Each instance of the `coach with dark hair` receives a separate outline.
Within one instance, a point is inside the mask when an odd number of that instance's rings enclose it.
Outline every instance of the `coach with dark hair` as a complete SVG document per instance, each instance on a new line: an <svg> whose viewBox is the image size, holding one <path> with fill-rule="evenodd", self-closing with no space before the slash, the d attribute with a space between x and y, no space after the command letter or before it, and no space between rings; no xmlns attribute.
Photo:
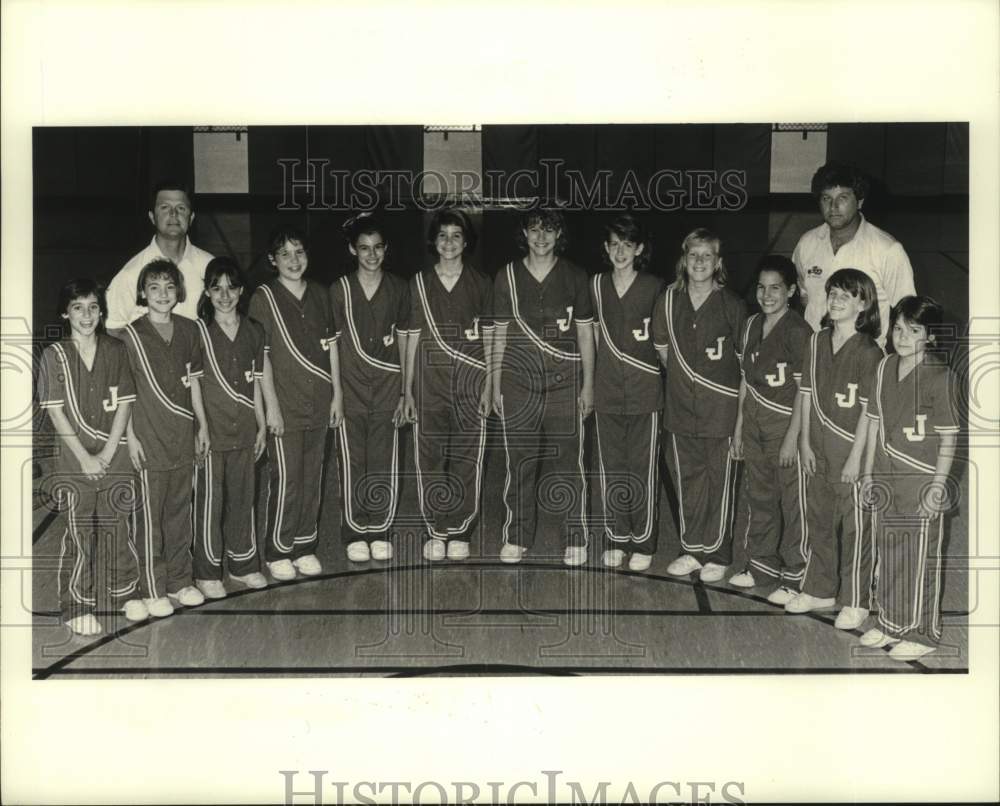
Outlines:
<svg viewBox="0 0 1000 806"><path fill-rule="evenodd" d="M805 319L817 331L826 309L825 284L830 275L842 268L859 269L871 278L876 288L881 321L880 344L884 345L891 307L902 298L915 293L912 267L902 246L890 235L867 221L861 213L868 186L867 178L854 166L831 161L818 169L812 178L811 190L818 203L825 223L805 233L796 245L793 256L798 275L800 292L805 304Z"/></svg>
<svg viewBox="0 0 1000 806"><path fill-rule="evenodd" d="M195 216L192 208L191 195L184 184L173 180L165 180L156 185L151 195L151 208L147 214L156 231L149 245L129 260L112 280L107 291L108 316L106 326L110 330L121 329L145 313L145 308L136 304L136 285L141 269L153 260L166 258L177 265L184 280L186 295L184 302L178 303L173 312L191 319L197 319L197 306L203 291L203 279L207 265L213 256L192 244L187 235Z"/></svg>

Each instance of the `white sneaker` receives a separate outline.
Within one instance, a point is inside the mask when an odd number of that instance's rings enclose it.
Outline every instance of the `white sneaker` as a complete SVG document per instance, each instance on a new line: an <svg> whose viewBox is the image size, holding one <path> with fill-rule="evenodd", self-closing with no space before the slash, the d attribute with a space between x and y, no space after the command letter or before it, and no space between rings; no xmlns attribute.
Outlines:
<svg viewBox="0 0 1000 806"><path fill-rule="evenodd" d="M602 555L602 562L605 567L620 567L624 561L625 552L619 549L605 550Z"/></svg>
<svg viewBox="0 0 1000 806"><path fill-rule="evenodd" d="M226 598L227 592L223 583L219 580L210 580L196 579L195 584L198 589L206 599L221 599Z"/></svg>
<svg viewBox="0 0 1000 806"><path fill-rule="evenodd" d="M438 561L443 560L446 556L446 545L445 541L437 538L431 538L424 543L422 552L425 559L429 561Z"/></svg>
<svg viewBox="0 0 1000 806"><path fill-rule="evenodd" d="M634 553L630 555L628 566L631 571L645 571L649 569L652 563L653 558L651 554L638 553Z"/></svg>
<svg viewBox="0 0 1000 806"><path fill-rule="evenodd" d="M841 630L854 630L861 626L867 618L869 614L868 609L849 607L844 607L838 614L834 623L834 627Z"/></svg>
<svg viewBox="0 0 1000 806"><path fill-rule="evenodd" d="M269 572L274 579L278 581L288 581L296 578L295 568L291 561L286 558L281 560L267 563Z"/></svg>
<svg viewBox="0 0 1000 806"><path fill-rule="evenodd" d="M175 600L181 605L187 607L191 607L198 606L204 603L204 597L200 591L193 586L186 586L174 593L168 592L168 597Z"/></svg>
<svg viewBox="0 0 1000 806"><path fill-rule="evenodd" d="M697 559L690 555L682 555L670 563L666 569L668 574L675 576L687 576L697 570L702 569L702 564Z"/></svg>
<svg viewBox="0 0 1000 806"><path fill-rule="evenodd" d="M824 610L833 608L836 603L835 598L819 598L806 593L799 593L789 600L785 606L786 612L793 614L804 614L816 610Z"/></svg>
<svg viewBox="0 0 1000 806"><path fill-rule="evenodd" d="M781 586L774 590L767 598L768 602L777 606L786 608L793 601L801 595L797 592L787 587Z"/></svg>
<svg viewBox="0 0 1000 806"><path fill-rule="evenodd" d="M149 618L149 611L144 602L138 599L126 601L122 609L126 619L135 622L143 621Z"/></svg>
<svg viewBox="0 0 1000 806"><path fill-rule="evenodd" d="M751 588L755 586L756 582L750 571L743 571L729 578L728 584L740 588Z"/></svg>
<svg viewBox="0 0 1000 806"><path fill-rule="evenodd" d="M711 562L704 564L700 572L700 581L708 583L714 583L722 580L729 566L724 566Z"/></svg>
<svg viewBox="0 0 1000 806"><path fill-rule="evenodd" d="M313 554L308 554L293 560L293 566L301 573L305 576L316 576L321 574L323 569L320 560Z"/></svg>
<svg viewBox="0 0 1000 806"><path fill-rule="evenodd" d="M371 556L368 544L364 541L355 541L347 544L347 556L350 562L366 562L371 559Z"/></svg>
<svg viewBox="0 0 1000 806"><path fill-rule="evenodd" d="M267 587L267 582L266 577L261 573L257 572L253 572L247 575L239 576L230 574L230 578L237 582L242 584L252 589L262 589Z"/></svg>
<svg viewBox="0 0 1000 806"><path fill-rule="evenodd" d="M500 554L500 560L505 563L517 563L521 561L528 549L514 544L508 543L503 545Z"/></svg>
<svg viewBox="0 0 1000 806"><path fill-rule="evenodd" d="M582 546L568 546L564 552L564 564L571 567L583 565L587 560L587 549Z"/></svg>
<svg viewBox="0 0 1000 806"><path fill-rule="evenodd" d="M157 598L148 598L143 600L149 614L154 617L163 618L173 615L174 609L168 597L159 597Z"/></svg>
<svg viewBox="0 0 1000 806"><path fill-rule="evenodd" d="M881 648L898 642L898 640L887 635L877 628L873 628L866 631L859 640L860 645L872 648Z"/></svg>
<svg viewBox="0 0 1000 806"><path fill-rule="evenodd" d="M447 544L447 558L450 560L466 560L470 555L470 550L468 541L458 540L449 540Z"/></svg>
<svg viewBox="0 0 1000 806"><path fill-rule="evenodd" d="M898 661L913 661L925 656L935 651L935 647L915 642L904 640L900 640L889 652L889 657Z"/></svg>
<svg viewBox="0 0 1000 806"><path fill-rule="evenodd" d="M93 614L88 613L68 620L65 623L71 630L75 634L83 636L90 636L97 635L103 632L103 627Z"/></svg>
<svg viewBox="0 0 1000 806"><path fill-rule="evenodd" d="M386 561L392 559L393 555L393 548L390 542L383 540L371 541L370 548L370 554L372 559L382 561Z"/></svg>

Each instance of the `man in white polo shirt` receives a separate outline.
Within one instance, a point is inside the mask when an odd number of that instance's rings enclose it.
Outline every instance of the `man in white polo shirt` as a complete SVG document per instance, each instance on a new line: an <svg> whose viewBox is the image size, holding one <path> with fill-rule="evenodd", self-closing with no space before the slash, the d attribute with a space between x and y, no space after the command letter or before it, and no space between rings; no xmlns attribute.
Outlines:
<svg viewBox="0 0 1000 806"><path fill-rule="evenodd" d="M129 260L113 279L107 290L108 318L105 326L110 330L120 329L144 314L147 308L137 305L137 281L142 268L154 259L167 258L178 266L184 279L187 299L177 305L173 312L192 319L197 318L197 306L203 291L203 280L206 267L213 256L192 244L187 235L194 218L190 195L184 185L175 181L162 181L154 189L152 195L152 209L147 214L156 231L149 245Z"/></svg>
<svg viewBox="0 0 1000 806"><path fill-rule="evenodd" d="M832 162L819 168L813 176L811 189L818 202L825 223L805 233L800 239L793 254L799 280L799 289L806 306L805 317L814 330L819 330L821 320L826 311L825 281L839 268L854 268L862 271L872 279L877 292L881 322L880 345L885 344L890 308L902 298L915 293L912 268L904 249L892 236L866 221L861 211L868 186L867 179L854 166Z"/></svg>

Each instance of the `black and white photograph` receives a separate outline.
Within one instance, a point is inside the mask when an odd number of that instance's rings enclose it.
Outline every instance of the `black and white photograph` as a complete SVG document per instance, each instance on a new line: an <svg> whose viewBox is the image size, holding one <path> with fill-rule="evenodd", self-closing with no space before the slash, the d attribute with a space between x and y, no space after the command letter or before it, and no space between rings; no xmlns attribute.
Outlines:
<svg viewBox="0 0 1000 806"><path fill-rule="evenodd" d="M842 24L862 7L764 4L750 17L721 2L713 10L754 24L749 35L686 7L512 7L500 48L437 57L433 41L489 35L491 21L448 4L404 12L422 45L407 55L393 2L360 9L246 7L247 51L208 36L235 8L201 2L176 13L193 42L172 52L165 9L4 5L5 26L25 33L5 72L4 139L3 480L5 802L518 803L992 799L997 793L997 593L998 143L996 9L973 3L923 7L904 27L919 40L967 41L967 62L919 80L910 46L872 56L873 30L845 27L825 41L814 26ZM519 41L573 15L572 40L545 54ZM86 62L83 33L114 17L117 47ZM799 43L771 42L768 14L787 8L779 29ZM656 52L655 23L687 32ZM69 757L42 748L58 733L71 736ZM716 37L731 49L715 63L701 52ZM106 83L91 105L82 101L89 75ZM340 26L324 56L319 22ZM886 2L869 8L873 24L899 9ZM53 37L30 55L43 24Z"/></svg>

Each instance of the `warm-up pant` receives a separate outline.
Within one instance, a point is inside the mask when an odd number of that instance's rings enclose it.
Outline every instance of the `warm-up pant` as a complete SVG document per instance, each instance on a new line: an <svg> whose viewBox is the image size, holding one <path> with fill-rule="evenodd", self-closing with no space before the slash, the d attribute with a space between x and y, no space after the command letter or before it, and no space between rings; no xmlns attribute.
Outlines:
<svg viewBox="0 0 1000 806"><path fill-rule="evenodd" d="M61 489L56 494L56 502L64 528L61 540L58 580L61 615L65 621L94 612L98 608L95 592L95 564L99 558L108 564L106 571L107 594L113 606L117 607L117 602L135 598L138 585L138 558L129 528L129 519L133 516L136 493L134 480L123 480L108 488L99 490L81 483L72 489Z"/></svg>
<svg viewBox="0 0 1000 806"><path fill-rule="evenodd" d="M893 637L931 645L937 644L941 637L941 551L943 535L943 515L931 520L917 517L891 518L878 513L874 516L875 552L875 585L874 600L877 606L880 630Z"/></svg>
<svg viewBox="0 0 1000 806"><path fill-rule="evenodd" d="M810 552L801 591L819 598L835 598L839 606L871 609L872 561L871 513L862 506L860 483L851 484L831 481L817 467L817 473L808 480L807 507Z"/></svg>
<svg viewBox="0 0 1000 806"><path fill-rule="evenodd" d="M656 553L658 534L658 494L657 465L660 418L659 412L637 415L606 414L598 412L595 416L599 473L601 488L605 548L647 554Z"/></svg>
<svg viewBox="0 0 1000 806"><path fill-rule="evenodd" d="M144 469L139 473L140 491L137 521L138 526L136 540L140 571L140 589L144 598L159 598L192 585L192 464L169 470L159 471Z"/></svg>
<svg viewBox="0 0 1000 806"><path fill-rule="evenodd" d="M296 559L317 552L317 527L321 491L324 451L327 427L289 432L279 437L271 435L268 439L268 489L266 495L266 510L267 516L265 558L267 562Z"/></svg>
<svg viewBox="0 0 1000 806"><path fill-rule="evenodd" d="M255 493L254 448L250 447L224 451L211 451L202 466L195 466L193 513L194 522L193 571L195 579L210 580L222 580L226 557L230 572L238 577L260 571L260 559L258 554L255 527Z"/></svg>
<svg viewBox="0 0 1000 806"><path fill-rule="evenodd" d="M430 536L441 540L455 539L468 540L468 534L474 528L479 512L487 422L473 409L471 418L452 408L443 410L421 410L413 429L420 512Z"/></svg>
<svg viewBox="0 0 1000 806"><path fill-rule="evenodd" d="M739 463L731 459L729 454L731 439L727 437L692 437L671 433L667 444L668 460L673 476L679 507L678 516L682 553L693 556L703 564L708 562L728 566L732 559L732 529L735 511Z"/></svg>
<svg viewBox="0 0 1000 806"><path fill-rule="evenodd" d="M342 540L345 545L357 541L369 542L388 539L388 532L394 518L398 502L399 476L399 448L396 429L392 421L391 412L361 412L345 414L344 420L337 431L337 452L341 486Z"/></svg>
<svg viewBox="0 0 1000 806"><path fill-rule="evenodd" d="M505 453L504 520L501 530L501 543L531 548L535 543L539 503L550 512L563 514L562 539L565 546L587 547L587 501L584 465L584 426L577 407L575 391L569 388L554 394L524 388L509 382L503 387L501 429ZM547 469L546 475L540 478L539 469L544 459Z"/></svg>
<svg viewBox="0 0 1000 806"><path fill-rule="evenodd" d="M754 575L769 577L788 588L799 589L802 582L809 549L806 509L806 479L797 453L792 467L780 467L779 452L790 421L788 416L767 411L749 396L744 403L743 432L745 495L750 515L745 539L748 568Z"/></svg>

